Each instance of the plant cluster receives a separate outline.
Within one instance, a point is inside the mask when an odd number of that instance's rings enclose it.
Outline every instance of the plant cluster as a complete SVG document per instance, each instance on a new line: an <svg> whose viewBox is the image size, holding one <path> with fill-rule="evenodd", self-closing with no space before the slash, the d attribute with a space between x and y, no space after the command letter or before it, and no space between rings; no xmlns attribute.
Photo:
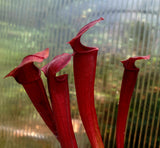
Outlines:
<svg viewBox="0 0 160 148"><path fill-rule="evenodd" d="M70 104L69 98L68 75L64 74L56 77L57 72L64 68L70 61L73 56L73 63L74 77L78 106L81 118L87 134L91 144L93 148L104 148L103 142L101 136L98 124L94 102L94 86L96 67L97 60L98 48L94 47L88 47L83 45L80 41L81 37L89 28L93 27L97 23L104 19L100 18L95 20L84 26L72 40L68 42L71 46L73 50L73 54L64 53L53 58L53 60L46 65L40 69L35 66L33 62L41 62L49 56L49 49L47 48L44 50L35 54L26 56L22 61L20 65L11 71L6 77L13 76L18 83L22 84L24 88L36 109L46 124L52 132L57 138L60 143L62 148L78 148L75 136L73 130L71 121ZM131 98L138 74L139 69L134 64L136 60L145 59L149 59L151 56L139 56L137 57L132 57L122 62L124 67L124 72L121 89L117 120L116 133L116 138L117 148L124 148L124 136L126 124L127 117ZM42 70L47 78L47 81L50 98L50 102L48 99L45 88L40 75L41 71Z"/></svg>

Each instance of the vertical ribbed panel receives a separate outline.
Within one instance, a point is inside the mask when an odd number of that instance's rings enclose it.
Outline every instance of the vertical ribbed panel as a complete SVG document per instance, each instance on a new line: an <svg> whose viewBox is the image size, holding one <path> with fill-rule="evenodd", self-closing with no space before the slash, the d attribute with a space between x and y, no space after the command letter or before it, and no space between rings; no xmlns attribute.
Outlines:
<svg viewBox="0 0 160 148"><path fill-rule="evenodd" d="M116 121L119 97L123 71L123 67L120 61L132 56L151 55L150 61L137 61L137 65L140 69L136 85L131 102L127 122L125 144L125 148L159 148L160 142L160 49L160 0L65 0L0 0L0 77L2 78L11 70L18 65L24 56L42 50L46 48L50 48L50 56L45 62L39 65L41 67L55 56L64 52L72 53L72 49L66 42L70 41L77 33L81 27L91 21L100 17L104 17L104 21L97 24L82 36L82 42L88 46L95 46L99 48L99 52L97 62L97 67L95 83L95 104L101 133L106 148L116 148ZM0 84L1 93L0 102L0 148L36 148L41 148L45 147L58 148L59 146L58 142L48 129L32 105L22 86L18 85L11 77L7 79L1 79ZM69 65L59 73L69 73L70 100L71 110L75 134L78 142L79 148L89 148L90 144L85 132L79 115L74 84L73 71L72 66L72 60ZM47 87L46 79L42 73L45 86Z"/></svg>

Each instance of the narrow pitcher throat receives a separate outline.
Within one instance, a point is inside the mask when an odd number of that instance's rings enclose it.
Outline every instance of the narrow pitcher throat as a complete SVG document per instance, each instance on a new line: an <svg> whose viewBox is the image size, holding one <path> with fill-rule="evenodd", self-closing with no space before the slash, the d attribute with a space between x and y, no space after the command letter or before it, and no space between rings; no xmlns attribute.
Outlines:
<svg viewBox="0 0 160 148"><path fill-rule="evenodd" d="M42 78L40 78L41 73L39 69L32 63L30 63L25 65L22 67L16 69L18 70L16 70L14 75L17 82L21 84L25 84L33 82Z"/></svg>

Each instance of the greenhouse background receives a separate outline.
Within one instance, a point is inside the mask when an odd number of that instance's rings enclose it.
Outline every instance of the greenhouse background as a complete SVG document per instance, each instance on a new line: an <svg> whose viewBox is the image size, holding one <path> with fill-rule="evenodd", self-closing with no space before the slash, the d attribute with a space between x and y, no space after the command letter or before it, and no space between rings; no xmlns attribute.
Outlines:
<svg viewBox="0 0 160 148"><path fill-rule="evenodd" d="M134 56L151 55L151 59L147 61L137 61L136 64L140 69L135 89L132 98L127 122L125 144L125 148L160 148L160 0L0 0L0 79L1 77L0 86L0 148L59 148L60 146L55 138L49 130L38 114L24 90L22 86L17 84L12 78L3 79L3 77L20 63L24 56L43 50L50 47L50 54L49 58L37 66L41 67L48 62L55 56L65 52L72 53L72 49L67 43L77 34L81 27L93 20L103 17L104 20L97 24L83 35L82 39L82 43L89 46L98 47L99 51L97 62L97 67L95 83L95 103L99 125L105 148L116 148L115 133L117 111L122 77L124 68L120 61L128 58ZM69 73L70 104L71 108L72 121L79 148L91 148L80 118L78 110L73 75L72 60L67 67L59 73ZM46 77L42 74L45 86L47 87Z"/></svg>

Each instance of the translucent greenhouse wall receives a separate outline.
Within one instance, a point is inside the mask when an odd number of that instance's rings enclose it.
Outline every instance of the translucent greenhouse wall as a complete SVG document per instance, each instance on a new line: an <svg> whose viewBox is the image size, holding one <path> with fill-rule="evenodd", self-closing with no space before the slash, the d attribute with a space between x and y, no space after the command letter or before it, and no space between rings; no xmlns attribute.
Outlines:
<svg viewBox="0 0 160 148"><path fill-rule="evenodd" d="M0 0L0 75L1 79L0 84L0 148L56 148L60 147L56 139L45 125L36 111L21 85L18 85L13 78L3 79L5 75L19 64L24 56L40 51L46 48L50 48L50 57L42 64L37 65L41 67L55 56L65 52L72 53L72 49L66 42L70 41L77 33L81 27L93 20L103 17L105 20L97 24L92 28L83 36L82 41L85 45L99 47L99 52L97 66L95 85L95 102L101 134L106 148L116 148L115 137L115 132L117 112L121 83L123 72L123 67L120 61L132 56L151 55L150 61L138 61L136 64L140 69L136 86L132 98L127 123L125 143L125 148L160 148L160 0L67 0ZM60 73L69 73L70 101L74 129L78 143L79 148L89 148L90 144L82 124L78 111L73 77L72 62ZM46 87L46 79L42 73L43 79Z"/></svg>

